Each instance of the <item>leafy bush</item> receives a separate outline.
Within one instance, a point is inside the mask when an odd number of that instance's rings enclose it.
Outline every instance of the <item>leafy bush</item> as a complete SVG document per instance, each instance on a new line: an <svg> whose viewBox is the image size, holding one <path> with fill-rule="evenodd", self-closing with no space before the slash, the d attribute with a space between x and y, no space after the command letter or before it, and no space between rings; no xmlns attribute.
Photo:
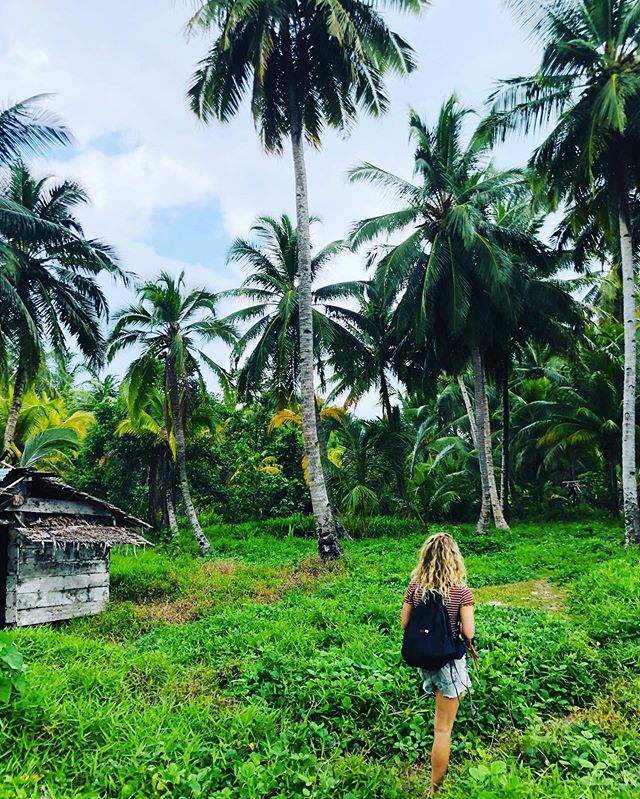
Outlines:
<svg viewBox="0 0 640 799"><path fill-rule="evenodd" d="M148 591L169 591L156 604L116 600L106 614L56 629L18 629L11 637L30 663L28 685L0 716L0 799L103 799L144 796L150 799L248 799L307 796L317 799L405 799L419 795L428 781L424 760L432 741L432 702L418 698L418 675L400 662L398 618L402 595L424 534L418 530L349 542L344 564L334 571L320 571L316 560L300 561L316 550L315 540L265 533L258 527L218 525L211 538L215 559L208 561L158 549L143 554L115 553L114 568L122 593L144 599ZM478 799L630 799L638 794L639 744L637 685L618 679L616 704L604 702L612 673L610 659L588 638L590 618L576 631L581 610L570 620L538 611L479 605L477 609L480 673L473 677L476 715L465 697L454 737L454 767L441 796ZM523 573L566 581L573 575L582 591L592 570L599 592L624 563L629 571L635 555L619 553L619 528L580 524L522 528L479 538L467 527L449 527L466 551L471 583L508 581ZM197 602L202 616L192 623L148 625L143 612L166 605ZM613 557L615 566L609 575L602 562Z"/></svg>
<svg viewBox="0 0 640 799"><path fill-rule="evenodd" d="M0 635L0 705L8 703L13 693L23 690L25 686L24 673L25 668L22 655L12 643L10 639L5 635Z"/></svg>
<svg viewBox="0 0 640 799"><path fill-rule="evenodd" d="M181 582L179 569L188 570L194 567L191 559L183 556L177 562L168 558L163 552L154 550L137 551L135 556L114 553L111 558L110 572L111 576L111 598L121 600L148 600L163 596L175 596L179 593Z"/></svg>
<svg viewBox="0 0 640 799"><path fill-rule="evenodd" d="M576 582L571 595L570 606L577 624L593 638L604 646L617 649L624 658L625 648L631 653L639 651L632 646L640 637L640 560L638 553L632 552L625 557L603 563L594 568Z"/></svg>

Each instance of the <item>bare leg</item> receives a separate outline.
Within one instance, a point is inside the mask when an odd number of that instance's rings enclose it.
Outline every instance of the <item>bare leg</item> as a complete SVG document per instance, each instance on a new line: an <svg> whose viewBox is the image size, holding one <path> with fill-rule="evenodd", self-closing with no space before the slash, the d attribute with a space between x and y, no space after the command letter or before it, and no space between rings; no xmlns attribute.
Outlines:
<svg viewBox="0 0 640 799"><path fill-rule="evenodd" d="M431 757L431 793L435 793L442 782L448 768L451 744L451 733L459 706L459 699L445 697L440 691L436 691L435 708L434 739Z"/></svg>

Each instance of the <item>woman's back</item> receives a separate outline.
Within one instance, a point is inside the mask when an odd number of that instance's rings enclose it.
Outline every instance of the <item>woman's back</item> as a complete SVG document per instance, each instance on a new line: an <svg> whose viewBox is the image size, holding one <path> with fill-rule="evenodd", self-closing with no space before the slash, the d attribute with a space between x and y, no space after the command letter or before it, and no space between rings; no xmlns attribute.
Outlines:
<svg viewBox="0 0 640 799"><path fill-rule="evenodd" d="M454 637L458 637L460 633L460 608L464 606L474 605L473 595L471 590L467 585L449 586L447 599L445 603L448 613ZM424 593L418 584L417 580L413 579L409 583L404 598L404 602L414 607L420 604L423 600Z"/></svg>

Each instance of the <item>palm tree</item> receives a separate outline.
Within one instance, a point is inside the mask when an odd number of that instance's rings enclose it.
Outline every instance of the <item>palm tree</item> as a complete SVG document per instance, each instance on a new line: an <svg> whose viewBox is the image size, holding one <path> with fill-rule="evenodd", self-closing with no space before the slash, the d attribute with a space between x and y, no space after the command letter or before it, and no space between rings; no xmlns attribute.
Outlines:
<svg viewBox="0 0 640 799"><path fill-rule="evenodd" d="M378 10L382 3L350 0L328 4L317 0L304 4L287 0L276 3L263 0L247 5L238 0L222 3L217 0L206 0L189 22L189 30L215 30L217 36L207 56L201 61L189 91L192 110L204 121L214 117L225 122L237 113L243 97L250 94L252 113L266 151L280 153L287 138L291 142L295 178L298 239L300 378L303 412L303 434L308 463L311 497L321 558L335 558L342 555L323 473L317 431L314 380L312 268L307 180L304 145L320 146L323 127L345 129L353 122L360 108L376 116L387 108L382 79L389 70L402 74L414 69L411 47L387 27ZM396 0L395 6L419 12L423 0Z"/></svg>
<svg viewBox="0 0 640 799"><path fill-rule="evenodd" d="M401 376L410 387L433 377L442 369L458 375L471 359L474 386L477 448L482 490L482 506L477 530L486 530L491 510L497 526L506 528L492 472L491 432L487 401L485 354L501 341L507 319L511 315L515 299L509 292L514 254L535 263L544 259L542 249L536 239L497 224L490 211L523 180L519 172L497 172L489 162L490 142L481 126L463 146L462 125L468 114L452 96L444 105L432 130L412 111L410 118L410 133L416 144L414 171L420 182L409 182L367 162L351 171L351 180L365 180L393 192L403 204L399 210L355 223L351 233L351 245L356 248L379 237L411 229L409 236L386 252L379 268L390 290L400 297L395 315L398 344L395 358Z"/></svg>
<svg viewBox="0 0 640 799"><path fill-rule="evenodd" d="M510 403L509 382L515 350L531 340L547 344L556 351L568 352L573 349L583 322L582 310L569 291L570 285L556 276L558 272L565 264L567 255L561 247L553 256L534 263L525 258L513 256L509 293L513 299L508 317L503 320L505 327L504 333L490 357L496 382L501 387L502 401L502 459L500 499L504 516L508 518L509 509L510 437ZM492 209L493 218L499 226L534 239L538 238L546 217L546 210L535 195L528 181L516 187Z"/></svg>
<svg viewBox="0 0 640 799"><path fill-rule="evenodd" d="M299 334L298 234L289 217L284 214L279 220L266 216L260 217L251 229L254 239L239 238L233 243L228 254L228 262L239 263L250 272L240 288L229 291L224 295L251 301L251 305L230 314L226 319L232 323L251 323L234 347L236 365L251 347L238 373L237 382L240 395L247 397L267 387L280 409L289 404L300 391ZM320 376L324 379L324 356L348 351L355 360L363 350L356 336L322 312L321 307L336 298L350 295L350 284L337 284L318 288L313 293L313 320L315 364ZM322 269L341 250L342 242L332 242L312 256L312 280L316 280Z"/></svg>
<svg viewBox="0 0 640 799"><path fill-rule="evenodd" d="M609 489L611 511L615 514L619 511L617 469L620 463L620 447L622 412L623 360L623 340L622 325L602 322L598 327L592 326L585 331L579 356L566 370L566 380L549 382L549 389L536 399L529 394L529 400L520 411L520 428L517 434L519 447L523 449L531 442L544 453L544 466L568 458L571 471L569 478L576 481L576 463L595 454L596 460L600 460Z"/></svg>
<svg viewBox="0 0 640 799"><path fill-rule="evenodd" d="M17 300L2 317L0 325L11 341L10 349L15 359L12 407L5 427L3 452L10 448L24 392L32 382L42 361L45 346L61 357L68 352L69 337L73 339L90 365L97 366L103 361L105 343L99 327L108 314L107 302L96 281L97 276L106 271L124 279L111 249L100 241L85 238L82 228L74 214L75 209L88 201L86 193L73 181L55 182L48 178L35 179L24 165L18 162L12 166L2 187L0 196L30 220L28 224L15 224L11 214L0 214L0 273L11 286Z"/></svg>
<svg viewBox="0 0 640 799"><path fill-rule="evenodd" d="M16 160L25 154L40 154L54 144L67 144L72 140L69 132L56 117L40 108L40 101L46 97L42 95L33 97L0 110L0 170L6 169ZM10 199L0 196L0 227L5 228L10 224L21 229L33 222L25 209L12 203ZM13 306L28 315L8 276L5 269L0 269L0 299L8 306ZM8 358L7 351L11 336L0 320L0 375L5 376ZM7 255L7 246L0 235L0 260ZM35 325L32 325L32 333L36 336Z"/></svg>
<svg viewBox="0 0 640 799"><path fill-rule="evenodd" d="M231 323L217 318L216 311L218 296L203 289L185 291L184 272L177 279L163 271L158 278L138 286L138 303L119 312L115 317L115 324L110 337L109 358L113 358L117 352L131 346L141 347L142 352L131 364L126 375L133 412L143 409L156 385L158 362L162 365L163 388L168 406L167 417L175 442L178 479L185 510L202 555L209 553L210 545L199 523L191 497L186 462L185 430L190 390L194 379L202 386L202 365L207 366L224 385L228 379L227 372L200 349L197 344L198 340L209 342L220 340L231 346L235 343L235 333Z"/></svg>
<svg viewBox="0 0 640 799"><path fill-rule="evenodd" d="M622 474L626 543L640 542L640 515L637 492L635 438L636 374L636 303L634 273L634 251L630 205L640 177L640 60L637 55L640 41L640 17L636 0L579 0L569 3L564 0L509 0L543 45L541 67L534 76L510 79L493 98L493 112L487 124L502 135L516 128L527 131L556 119L555 127L532 156L532 166L547 179L558 196L578 205L588 205L594 197L605 196L616 210L618 247L621 257L625 345L625 367L622 432Z"/></svg>
<svg viewBox="0 0 640 799"><path fill-rule="evenodd" d="M0 167L6 167L15 160L28 153L40 154L53 144L68 144L71 140L70 133L54 115L42 109L40 103L47 95L40 95L32 97L0 110Z"/></svg>
<svg viewBox="0 0 640 799"><path fill-rule="evenodd" d="M358 346L358 352L342 347L338 348L331 362L334 372L333 380L335 384L331 396L339 396L347 391L347 404L354 404L367 392L375 387L380 391L380 401L384 418L391 419L392 414L390 378L398 379L394 365L396 343L394 326L395 294L384 280L380 279L379 274L368 281L355 281L343 284L344 297L349 296L358 302L357 309L346 307L331 307L326 310L330 316L341 321L345 327L353 330Z"/></svg>
<svg viewBox="0 0 640 799"><path fill-rule="evenodd" d="M31 389L24 394L19 415L16 422L14 437L10 451L6 455L7 460L25 468L30 468L40 463L48 468L60 471L71 464L70 455L78 452L81 441L85 438L89 428L95 421L92 413L84 410L70 410L68 400L59 393ZM5 395L0 395L0 429L5 428L12 406L12 396L10 391Z"/></svg>
<svg viewBox="0 0 640 799"><path fill-rule="evenodd" d="M139 397L131 392L129 384L126 380L120 390L128 415L120 421L116 429L116 434L121 437L131 436L147 446L149 454L148 485L148 499L149 517L155 527L161 525L167 527L175 534L178 530L175 506L175 469L176 441L172 431L167 396L156 384L148 394L144 407L139 407ZM158 362L158 370L163 369Z"/></svg>

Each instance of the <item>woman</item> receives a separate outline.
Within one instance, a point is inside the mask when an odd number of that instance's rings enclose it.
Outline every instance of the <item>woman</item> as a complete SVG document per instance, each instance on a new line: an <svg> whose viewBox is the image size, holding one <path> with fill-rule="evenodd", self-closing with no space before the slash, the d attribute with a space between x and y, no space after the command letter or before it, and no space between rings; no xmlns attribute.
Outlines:
<svg viewBox="0 0 640 799"><path fill-rule="evenodd" d="M460 636L471 642L475 635L474 602L471 590L466 584L466 571L461 553L455 540L447 533L439 533L429 537L422 546L416 566L406 592L402 612L402 628L407 628L413 609L432 591L439 593L444 600L455 639ZM466 658L453 661L437 671L420 670L423 680L422 686L426 694L435 694L434 742L431 757L431 794L437 791L447 771L450 756L451 734L462 694L471 687Z"/></svg>

